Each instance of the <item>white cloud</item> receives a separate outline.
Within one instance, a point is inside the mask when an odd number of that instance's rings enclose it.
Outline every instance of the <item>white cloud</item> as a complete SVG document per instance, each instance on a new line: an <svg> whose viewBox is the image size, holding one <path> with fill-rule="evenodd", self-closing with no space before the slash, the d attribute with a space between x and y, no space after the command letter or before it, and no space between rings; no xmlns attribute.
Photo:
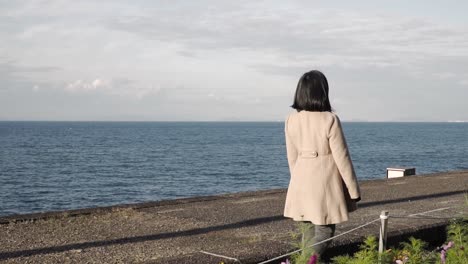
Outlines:
<svg viewBox="0 0 468 264"><path fill-rule="evenodd" d="M459 81L459 85L460 84L463 86L467 86L468 88L468 79L463 80Z"/></svg>
<svg viewBox="0 0 468 264"><path fill-rule="evenodd" d="M188 109L194 109L217 118L237 113L242 117L262 119L262 113L279 120L288 108L297 79L302 73L312 68L322 69L327 75L331 84L331 99L336 98L333 102L351 118L361 119L398 118L406 115L404 107L410 104L416 116L431 116L426 108L430 101L439 99L441 86L456 97L447 110L447 115L457 108L468 110L460 98L466 98L468 94L460 86L467 86L468 58L468 30L466 24L453 24L409 13L375 12L369 9L349 8L355 4L328 5L313 1L221 1L217 0L128 2L124 1L58 1L36 1L8 2L0 6L0 89L10 92L19 89L29 92L40 90L39 95L53 92L60 96L77 99L86 97L105 98L110 105L153 100L158 104L148 103L148 113L153 113L162 102L170 104L176 103ZM394 113L388 113L388 106L397 97L408 99ZM168 119L183 110L167 108ZM221 106L214 114L209 106L214 104ZM191 116L195 116L198 111L190 111ZM360 96L369 95L370 100Z"/></svg>
<svg viewBox="0 0 468 264"><path fill-rule="evenodd" d="M435 73L434 76L439 79L444 80L451 79L458 76L456 75L458 74L451 72L442 72L438 73Z"/></svg>
<svg viewBox="0 0 468 264"><path fill-rule="evenodd" d="M18 34L18 38L26 40L29 39L36 37L40 37L44 35L48 34L48 32L52 31L52 29L50 25L45 24L41 24L39 25L34 25L25 29L25 30Z"/></svg>
<svg viewBox="0 0 468 264"><path fill-rule="evenodd" d="M137 82L126 79L104 79L98 78L91 81L77 80L70 82L64 86L64 90L71 93L98 93L106 95L110 95L124 97L130 97L138 99L141 99L147 96L154 95L158 95L161 91L160 86L156 85L143 85Z"/></svg>
<svg viewBox="0 0 468 264"><path fill-rule="evenodd" d="M95 80L87 82L88 81L78 80L71 82L66 85L65 90L71 92L85 92L92 91L100 89L106 89L110 88L109 83L107 80L95 79Z"/></svg>
<svg viewBox="0 0 468 264"><path fill-rule="evenodd" d="M242 2L233 9L230 5L221 5L207 9L203 5L189 7L181 5L170 8L148 8L139 16L129 18L117 18L108 24L115 30L124 30L148 39L156 38L170 42L176 42L185 46L186 52L197 50L227 50L231 49L261 51L262 55L275 54L278 59L275 63L293 62L300 63L308 63L315 62L321 65L333 65L349 67L362 67L373 66L382 67L397 66L409 68L423 64L426 57L454 55L459 56L468 56L468 31L463 27L458 28L441 25L424 19L392 15L380 16L322 8L309 9L307 5L303 6L294 5L284 8L278 4L265 6L264 3L255 4Z"/></svg>

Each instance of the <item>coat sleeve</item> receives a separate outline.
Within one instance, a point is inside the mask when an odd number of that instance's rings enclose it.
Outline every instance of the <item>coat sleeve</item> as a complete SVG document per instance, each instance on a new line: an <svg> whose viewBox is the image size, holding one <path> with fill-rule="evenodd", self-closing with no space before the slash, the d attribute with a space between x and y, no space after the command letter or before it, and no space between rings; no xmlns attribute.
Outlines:
<svg viewBox="0 0 468 264"><path fill-rule="evenodd" d="M343 180L345 184L352 199L356 199L360 198L360 191L359 187L352 162L349 153L347 145L342 129L341 123L337 115L333 115L333 121L330 129L329 136L329 142L333 157Z"/></svg>
<svg viewBox="0 0 468 264"><path fill-rule="evenodd" d="M294 145L288 132L288 125L289 117L288 117L285 122L285 137L286 147L287 157L290 173L292 176L292 171L297 159L298 153L297 149Z"/></svg>

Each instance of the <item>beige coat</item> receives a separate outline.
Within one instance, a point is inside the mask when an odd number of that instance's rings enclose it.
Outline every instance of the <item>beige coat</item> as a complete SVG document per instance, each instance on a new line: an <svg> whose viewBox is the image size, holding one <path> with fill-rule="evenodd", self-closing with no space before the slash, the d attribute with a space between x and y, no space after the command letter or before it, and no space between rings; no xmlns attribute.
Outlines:
<svg viewBox="0 0 468 264"><path fill-rule="evenodd" d="M296 221L310 221L315 224L320 225L341 223L348 220L348 213L356 209L356 204L352 199L360 198L360 191L339 118L334 113L301 111L290 114L285 123L285 131L287 155L291 176L285 203L284 216L292 218Z"/></svg>

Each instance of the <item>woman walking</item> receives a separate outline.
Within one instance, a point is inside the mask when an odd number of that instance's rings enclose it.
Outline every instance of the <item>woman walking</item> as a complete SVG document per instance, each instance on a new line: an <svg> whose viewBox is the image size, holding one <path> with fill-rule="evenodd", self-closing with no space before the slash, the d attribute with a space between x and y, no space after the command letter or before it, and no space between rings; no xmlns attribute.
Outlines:
<svg viewBox="0 0 468 264"><path fill-rule="evenodd" d="M327 79L320 71L314 70L304 74L299 80L292 107L297 111L288 116L285 123L285 133L287 156L291 177L287 193L284 211L284 216L291 218L295 221L312 222L315 226L315 232L314 243L322 241L333 236L335 231L335 224L347 221L349 212L356 210L356 204L360 199L360 191L339 118L332 110L328 96L329 90ZM316 254L322 255L331 241L317 245L313 248Z"/></svg>

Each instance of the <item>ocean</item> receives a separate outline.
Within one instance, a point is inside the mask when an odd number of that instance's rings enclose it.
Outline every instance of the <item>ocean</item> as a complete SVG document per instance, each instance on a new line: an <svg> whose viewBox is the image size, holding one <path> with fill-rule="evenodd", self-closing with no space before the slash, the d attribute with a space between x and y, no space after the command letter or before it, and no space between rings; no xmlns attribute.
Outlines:
<svg viewBox="0 0 468 264"><path fill-rule="evenodd" d="M280 122L16 122L2 121L0 125L0 216L29 213L132 203L265 189L286 188L289 181L289 173L285 156L284 135L284 123ZM468 123L388 123L344 122L343 127L357 175L360 180L385 178L387 167L415 167L418 174L468 169Z"/></svg>

